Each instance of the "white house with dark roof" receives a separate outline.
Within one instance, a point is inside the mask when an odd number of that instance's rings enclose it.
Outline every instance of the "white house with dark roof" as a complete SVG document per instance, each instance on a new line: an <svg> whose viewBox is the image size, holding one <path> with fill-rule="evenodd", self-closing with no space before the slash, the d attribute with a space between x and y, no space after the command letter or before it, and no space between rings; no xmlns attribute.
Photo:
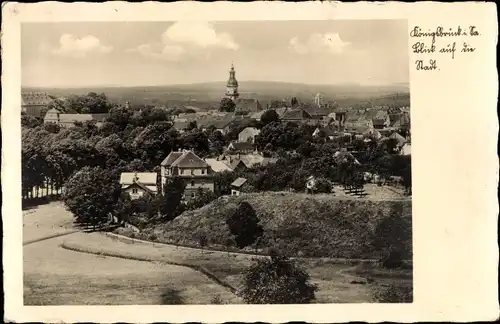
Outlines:
<svg viewBox="0 0 500 324"><path fill-rule="evenodd" d="M177 177L183 179L186 185L184 193L184 199L187 201L195 197L199 190L214 191L214 179L212 170L209 164L190 150L180 150L176 152L173 151L162 161L160 166L161 172L161 179L162 187L166 184L168 180Z"/></svg>
<svg viewBox="0 0 500 324"><path fill-rule="evenodd" d="M131 199L137 199L143 197L147 195L154 196L158 193L157 180L157 173L153 172L134 173L132 172L125 172L121 174L120 179L120 183L122 191L128 193Z"/></svg>
<svg viewBox="0 0 500 324"><path fill-rule="evenodd" d="M247 179L239 177L234 181L231 184L231 196L239 196L243 191L244 193L245 188L248 183Z"/></svg>

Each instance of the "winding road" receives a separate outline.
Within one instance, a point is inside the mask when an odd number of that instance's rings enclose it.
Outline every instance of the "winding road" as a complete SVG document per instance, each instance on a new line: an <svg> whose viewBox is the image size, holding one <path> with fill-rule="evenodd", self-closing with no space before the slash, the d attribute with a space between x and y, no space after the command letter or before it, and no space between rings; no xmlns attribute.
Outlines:
<svg viewBox="0 0 500 324"><path fill-rule="evenodd" d="M147 262L100 256L61 249L61 245L66 239L85 234L76 232L72 225L71 215L59 202L37 207L36 212L27 209L23 214L24 301L25 305L111 305L144 304L156 305L161 304L209 304L217 294L223 300L230 302L236 297L225 288L220 286L202 274L187 267L163 264L158 262Z"/></svg>

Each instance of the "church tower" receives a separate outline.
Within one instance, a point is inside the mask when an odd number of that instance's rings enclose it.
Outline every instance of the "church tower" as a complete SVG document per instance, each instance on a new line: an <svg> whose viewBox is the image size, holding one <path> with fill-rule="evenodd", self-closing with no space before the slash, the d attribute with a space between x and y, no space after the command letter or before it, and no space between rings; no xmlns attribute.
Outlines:
<svg viewBox="0 0 500 324"><path fill-rule="evenodd" d="M235 77L235 72L234 67L235 66L231 65L231 69L229 73L229 78L227 82L226 89L226 96L234 101L239 97L238 88L238 83Z"/></svg>

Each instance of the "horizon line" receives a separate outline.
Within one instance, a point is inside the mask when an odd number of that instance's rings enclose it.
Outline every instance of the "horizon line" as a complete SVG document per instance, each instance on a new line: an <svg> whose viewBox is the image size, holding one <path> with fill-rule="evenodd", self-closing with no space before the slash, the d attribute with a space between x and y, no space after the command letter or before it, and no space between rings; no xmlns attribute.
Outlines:
<svg viewBox="0 0 500 324"><path fill-rule="evenodd" d="M21 85L21 88L47 88L66 89L89 88L105 87L112 88L118 88L120 87L125 88L148 87L170 87L181 86L198 85L209 84L224 83L228 80L218 80L216 81L204 81L187 83L165 84L136 85L114 84L77 85L73 86L69 85L54 85L50 86L38 85ZM370 84L348 83L327 83L323 84L319 83L307 83L284 81L275 81L253 80L238 80L240 84L245 82L264 83L290 84L312 86L348 86L371 87L384 87L407 86L409 90L410 82L404 82L380 84Z"/></svg>

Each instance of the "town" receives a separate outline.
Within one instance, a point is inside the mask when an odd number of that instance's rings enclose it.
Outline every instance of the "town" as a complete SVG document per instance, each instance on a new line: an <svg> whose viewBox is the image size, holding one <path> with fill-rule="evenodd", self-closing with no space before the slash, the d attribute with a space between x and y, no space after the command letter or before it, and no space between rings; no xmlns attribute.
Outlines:
<svg viewBox="0 0 500 324"><path fill-rule="evenodd" d="M235 67L231 65L227 83L217 109L198 109L193 105L174 109L129 103L112 103L103 92L58 97L42 92L22 93L22 173L23 205L25 209L48 208L44 213L61 212L60 202L73 216L73 225L66 226L86 234L73 242L68 238L60 246L70 250L116 256L134 240L165 244L166 250L177 247L167 258L169 262L182 264L207 273L228 290L189 303L278 303L331 302L340 297L327 286L343 271L352 270L350 285L366 293L359 300L345 297L353 302L372 301L399 302L411 300L411 279L400 280L395 284L374 283L375 269L362 264L351 270L337 260L378 260L388 269L399 269L400 276L411 276L411 127L409 102L404 106L389 105L360 108L344 107L318 93L307 102L293 96L262 103L256 99L241 96ZM257 291L241 282L244 271L254 259L266 255L274 256L257 267L272 266L266 262L289 262L294 259L312 272L314 284L308 283L308 274L299 280L304 293L297 298L286 294L294 287L281 286L286 297L276 297L264 287ZM337 268L321 279L313 273ZM160 256L149 250L147 258L158 262ZM330 259L322 264L312 263L307 258ZM181 251L190 247L201 251L199 255ZM106 244L113 246L109 251L99 251ZM124 241L118 244L106 241L111 239ZM29 304L43 297L31 297ZM45 220L39 219L37 230Z"/></svg>

